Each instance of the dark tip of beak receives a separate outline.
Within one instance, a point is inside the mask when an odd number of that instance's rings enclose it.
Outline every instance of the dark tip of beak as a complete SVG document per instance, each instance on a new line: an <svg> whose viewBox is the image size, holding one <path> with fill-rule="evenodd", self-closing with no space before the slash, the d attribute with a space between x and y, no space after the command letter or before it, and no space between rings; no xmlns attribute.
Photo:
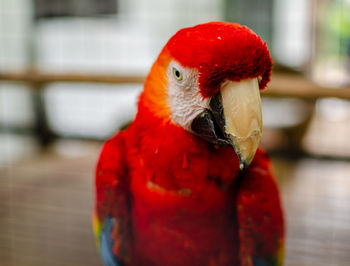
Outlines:
<svg viewBox="0 0 350 266"><path fill-rule="evenodd" d="M241 155L236 152L238 156L240 164L240 170L242 171L246 169L249 165L248 162L242 159Z"/></svg>

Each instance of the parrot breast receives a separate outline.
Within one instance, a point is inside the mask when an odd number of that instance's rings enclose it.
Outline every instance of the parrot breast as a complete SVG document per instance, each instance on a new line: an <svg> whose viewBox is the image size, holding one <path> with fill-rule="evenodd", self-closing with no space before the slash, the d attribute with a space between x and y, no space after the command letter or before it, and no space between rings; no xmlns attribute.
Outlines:
<svg viewBox="0 0 350 266"><path fill-rule="evenodd" d="M231 147L215 148L174 124L169 124L157 126L156 118L147 117L148 122L155 125L140 129L136 124L133 129L143 133L142 139L138 139L130 159L133 166L131 172L131 189L133 201L133 208L132 212L133 228L134 257L137 261L135 265L237 265L238 253L238 236L237 221L235 211L235 178L240 170L237 156ZM142 110L139 114L145 114L148 110ZM167 135L171 131L171 136ZM143 117L142 121L147 118Z"/></svg>
<svg viewBox="0 0 350 266"><path fill-rule="evenodd" d="M204 210L201 205L206 204L200 198L196 199L172 195L160 194L156 195L156 191L143 191L142 196L136 193L133 208L133 229L135 245L135 257L137 261L134 265L143 265L145 260L151 265L211 265L237 265L238 251L238 239L237 226L234 217L233 208L229 202L229 197L220 200L216 202L216 206L211 206ZM148 199L149 197L158 202L157 207L150 205Z"/></svg>

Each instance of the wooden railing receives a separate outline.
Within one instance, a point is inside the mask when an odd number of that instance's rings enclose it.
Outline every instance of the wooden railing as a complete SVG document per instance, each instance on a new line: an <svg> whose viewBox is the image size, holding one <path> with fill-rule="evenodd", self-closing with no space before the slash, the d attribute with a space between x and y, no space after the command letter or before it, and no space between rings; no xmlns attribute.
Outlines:
<svg viewBox="0 0 350 266"><path fill-rule="evenodd" d="M83 83L81 82L94 83L118 84L127 83L141 83L145 80L143 76L121 75L112 75L80 74L54 73L49 73L33 71L28 71L26 72L0 72L0 81L12 81L28 83L33 84L45 84L59 82L76 82Z"/></svg>
<svg viewBox="0 0 350 266"><path fill-rule="evenodd" d="M82 83L126 84L141 84L145 80L145 76L131 75L119 75L113 74L107 75L103 74L89 74L47 73L30 70L25 72L0 72L0 82L18 82L27 84L29 88L33 91L32 96L33 107L35 115L35 124L32 130L42 145L45 146L51 142L54 138L58 137L49 127L46 116L46 110L44 100L42 93L46 85L57 82ZM341 99L350 100L350 86L342 88L338 88L321 86L308 80L301 75L289 74L273 73L271 81L267 89L262 92L262 96L267 97L281 98L292 97L311 101L312 102L319 98L337 97ZM21 128L16 132L28 132ZM13 129L5 128L5 130L13 131ZM4 128L0 126L0 130Z"/></svg>
<svg viewBox="0 0 350 266"><path fill-rule="evenodd" d="M273 73L271 81L267 90L263 91L262 95L269 97L294 97L304 99L313 99L329 97L333 97L350 100L350 86L338 88L327 86L322 86L306 79L300 75ZM136 75L122 75L112 74L108 75L104 74L78 74L56 73L49 73L33 71L28 71L26 72L0 72L0 81L8 81L21 82L33 85L31 88L40 90L46 84L58 82L76 82L80 83L84 82L91 83L120 84L131 83L143 83L145 77Z"/></svg>
<svg viewBox="0 0 350 266"><path fill-rule="evenodd" d="M348 100L350 100L350 85L341 88L328 86L322 86L319 84L313 82L300 75L283 74L279 73L273 73L271 80L269 84L268 89L263 92L263 96L276 97L293 97L302 99L313 100L320 98L334 98L332 97Z"/></svg>

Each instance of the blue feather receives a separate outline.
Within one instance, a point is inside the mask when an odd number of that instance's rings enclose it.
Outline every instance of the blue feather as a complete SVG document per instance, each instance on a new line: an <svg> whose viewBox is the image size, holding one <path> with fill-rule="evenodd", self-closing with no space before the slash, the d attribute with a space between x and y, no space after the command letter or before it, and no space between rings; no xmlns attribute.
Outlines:
<svg viewBox="0 0 350 266"><path fill-rule="evenodd" d="M276 259L264 259L256 257L253 256L252 258L253 262L253 266L277 266L278 264Z"/></svg>
<svg viewBox="0 0 350 266"><path fill-rule="evenodd" d="M114 219L110 217L107 217L104 224L104 227L101 233L100 244L100 250L101 256L105 266L119 266L121 265L117 262L117 258L114 256L113 251L113 241L111 237L111 234L113 230L114 223Z"/></svg>

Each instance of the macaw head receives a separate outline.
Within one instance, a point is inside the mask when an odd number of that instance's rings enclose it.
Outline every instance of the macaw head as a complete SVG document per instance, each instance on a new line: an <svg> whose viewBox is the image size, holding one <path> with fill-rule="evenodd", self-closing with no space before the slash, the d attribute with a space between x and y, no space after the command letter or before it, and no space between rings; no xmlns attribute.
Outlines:
<svg viewBox="0 0 350 266"><path fill-rule="evenodd" d="M266 45L255 33L248 28L235 23L211 22L179 30L167 43L154 64L146 81L143 95L145 103L156 116L175 124L196 135L216 146L225 145L232 145L239 158L241 169L248 165L252 161L258 146L262 132L262 123L260 90L264 89L269 81L272 67L272 61Z"/></svg>

